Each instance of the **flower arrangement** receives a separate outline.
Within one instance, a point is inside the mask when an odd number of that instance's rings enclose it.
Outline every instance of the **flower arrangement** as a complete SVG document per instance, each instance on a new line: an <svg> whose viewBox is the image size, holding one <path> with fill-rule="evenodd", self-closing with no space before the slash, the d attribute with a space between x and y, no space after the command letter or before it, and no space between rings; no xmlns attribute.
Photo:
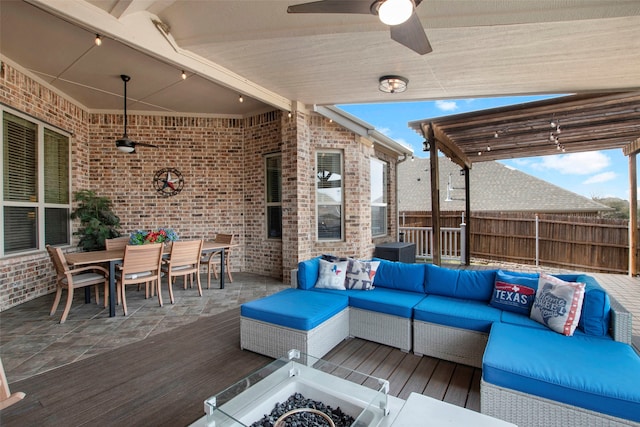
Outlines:
<svg viewBox="0 0 640 427"><path fill-rule="evenodd" d="M131 234L129 243L133 245L140 245L154 243L163 243L169 241L174 241L178 240L177 234L173 229L163 228L159 228L155 230L138 230Z"/></svg>

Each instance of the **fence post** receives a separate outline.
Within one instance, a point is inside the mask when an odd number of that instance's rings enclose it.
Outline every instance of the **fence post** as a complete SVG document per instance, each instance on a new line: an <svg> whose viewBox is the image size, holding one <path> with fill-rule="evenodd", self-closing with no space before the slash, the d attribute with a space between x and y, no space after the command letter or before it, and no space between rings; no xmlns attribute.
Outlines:
<svg viewBox="0 0 640 427"><path fill-rule="evenodd" d="M535 265L539 267L539 216L537 213L535 216Z"/></svg>
<svg viewBox="0 0 640 427"><path fill-rule="evenodd" d="M466 222L465 224L464 222L460 224L460 229L461 255L461 259L460 263L462 264L466 264Z"/></svg>

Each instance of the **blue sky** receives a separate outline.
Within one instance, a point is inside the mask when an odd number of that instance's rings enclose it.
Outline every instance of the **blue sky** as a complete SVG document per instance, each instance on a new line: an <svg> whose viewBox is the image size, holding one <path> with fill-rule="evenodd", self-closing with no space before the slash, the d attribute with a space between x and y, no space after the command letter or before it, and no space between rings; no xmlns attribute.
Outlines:
<svg viewBox="0 0 640 427"><path fill-rule="evenodd" d="M629 200L628 160L620 149L580 153L568 153L554 156L534 157L501 161L502 163L586 197L616 197ZM551 97L529 96L523 97L486 98L421 102L411 102L376 104L338 105L341 109L371 124L380 132L397 141L412 146L416 157L428 157L422 150L422 137L407 126L408 122L412 121L534 101Z"/></svg>

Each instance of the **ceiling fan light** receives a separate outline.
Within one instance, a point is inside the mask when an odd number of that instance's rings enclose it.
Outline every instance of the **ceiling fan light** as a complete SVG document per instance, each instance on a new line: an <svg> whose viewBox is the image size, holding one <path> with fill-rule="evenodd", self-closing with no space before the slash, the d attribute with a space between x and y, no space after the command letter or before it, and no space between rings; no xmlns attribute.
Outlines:
<svg viewBox="0 0 640 427"><path fill-rule="evenodd" d="M378 10L378 14L380 19L384 24L393 26L401 24L407 21L411 17L414 8L412 0L387 0L380 4Z"/></svg>
<svg viewBox="0 0 640 427"><path fill-rule="evenodd" d="M401 93L406 91L408 83L408 79L400 76L394 76L390 75L388 76L384 76L379 79L379 90L386 93Z"/></svg>
<svg viewBox="0 0 640 427"><path fill-rule="evenodd" d="M117 149L123 152L128 154L136 152L135 151L135 145L132 141L125 137L116 141L116 145Z"/></svg>

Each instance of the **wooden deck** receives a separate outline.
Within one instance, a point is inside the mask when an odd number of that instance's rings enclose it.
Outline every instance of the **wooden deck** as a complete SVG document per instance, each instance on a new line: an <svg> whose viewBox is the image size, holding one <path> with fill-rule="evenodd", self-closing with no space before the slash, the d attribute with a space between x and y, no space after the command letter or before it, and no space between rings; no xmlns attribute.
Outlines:
<svg viewBox="0 0 640 427"><path fill-rule="evenodd" d="M23 401L0 413L0 424L5 427L31 425L79 426L83 425L176 426L187 425L204 415L202 401L269 362L273 359L239 349L239 309L233 309L117 349L64 366L11 384L12 391L24 391L27 395ZM388 379L390 383L390 394L405 399L412 392L417 392L474 410L479 410L479 386L481 373L479 369L427 357L420 357L385 346L358 339L347 339L324 358L370 375Z"/></svg>

